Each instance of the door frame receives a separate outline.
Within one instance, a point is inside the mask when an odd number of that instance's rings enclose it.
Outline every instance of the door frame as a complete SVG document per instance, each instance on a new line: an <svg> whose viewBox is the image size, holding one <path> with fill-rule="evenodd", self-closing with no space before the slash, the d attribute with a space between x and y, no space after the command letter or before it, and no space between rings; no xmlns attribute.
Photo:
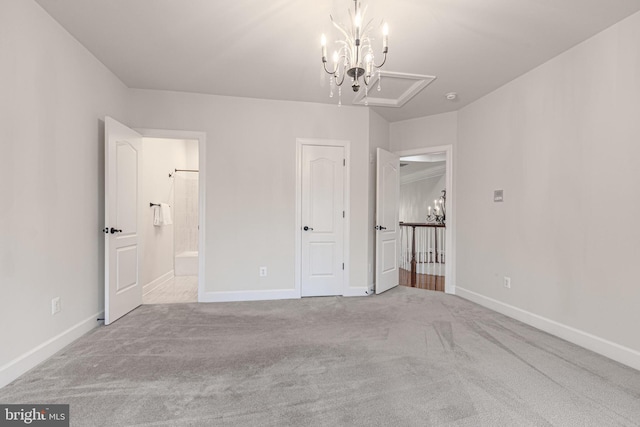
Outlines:
<svg viewBox="0 0 640 427"><path fill-rule="evenodd" d="M206 232L205 228L206 222L206 133L195 131L171 130L139 128L133 128L145 138L160 138L190 140L198 140L198 165L199 173L198 188L199 192L198 197L199 205L198 209L199 213L198 223L199 227L198 240L199 244L198 251L198 302L204 302L205 286L206 282L205 278L206 266L205 252L206 248L205 240Z"/></svg>
<svg viewBox="0 0 640 427"><path fill-rule="evenodd" d="M295 267L294 284L295 288L294 293L301 299L302 287L301 283L302 277L302 186L302 154L303 146L307 145L340 147L344 148L345 164L343 203L344 210L345 212L343 246L343 255L345 266L344 271L342 295L347 295L350 283L349 277L350 267L350 152L350 141L345 140L306 138L296 138L296 186L295 227Z"/></svg>
<svg viewBox="0 0 640 427"><path fill-rule="evenodd" d="M455 276L455 245L454 241L455 233L455 190L453 178L453 145L441 145L393 152L401 157L427 154L440 153L444 152L446 157L445 162L445 186L447 190L446 208L447 216L447 226L445 230L445 242L447 250L445 266L445 293L451 294L455 294L456 287Z"/></svg>

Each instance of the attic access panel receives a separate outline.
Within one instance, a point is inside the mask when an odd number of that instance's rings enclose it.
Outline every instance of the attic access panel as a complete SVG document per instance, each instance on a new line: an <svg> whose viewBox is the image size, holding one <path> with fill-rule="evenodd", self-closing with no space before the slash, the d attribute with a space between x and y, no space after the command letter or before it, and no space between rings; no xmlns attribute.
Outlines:
<svg viewBox="0 0 640 427"><path fill-rule="evenodd" d="M369 87L368 97L368 106L378 106L400 108L435 80L435 76L413 74L387 71L380 71L373 74ZM353 99L353 104L361 105L365 105L365 91L363 86ZM378 79L381 78L381 91L377 91Z"/></svg>

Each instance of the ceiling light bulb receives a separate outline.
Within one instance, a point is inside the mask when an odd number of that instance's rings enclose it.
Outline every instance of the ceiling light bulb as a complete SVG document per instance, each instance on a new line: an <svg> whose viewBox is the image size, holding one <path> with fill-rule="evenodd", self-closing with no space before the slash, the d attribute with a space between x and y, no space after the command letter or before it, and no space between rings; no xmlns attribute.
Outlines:
<svg viewBox="0 0 640 427"><path fill-rule="evenodd" d="M334 63L337 63L339 59L338 53L339 52L335 51L334 50L332 58Z"/></svg>
<svg viewBox="0 0 640 427"><path fill-rule="evenodd" d="M388 48L388 25L386 22L383 27L383 49L385 54Z"/></svg>
<svg viewBox="0 0 640 427"><path fill-rule="evenodd" d="M322 58L324 64L326 61L327 52L326 45L326 38L324 34L322 34L321 39L321 44Z"/></svg>

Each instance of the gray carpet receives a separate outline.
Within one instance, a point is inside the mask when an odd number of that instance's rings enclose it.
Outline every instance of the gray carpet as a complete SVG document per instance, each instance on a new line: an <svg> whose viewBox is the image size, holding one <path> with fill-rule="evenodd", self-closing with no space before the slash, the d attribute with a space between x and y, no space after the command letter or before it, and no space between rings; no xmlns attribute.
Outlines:
<svg viewBox="0 0 640 427"><path fill-rule="evenodd" d="M640 426L640 372L612 361L457 297L419 289L397 288L382 295L365 298L331 297L281 301L143 306L108 327L100 327L0 391L1 403L70 403L72 426L438 426Z"/></svg>

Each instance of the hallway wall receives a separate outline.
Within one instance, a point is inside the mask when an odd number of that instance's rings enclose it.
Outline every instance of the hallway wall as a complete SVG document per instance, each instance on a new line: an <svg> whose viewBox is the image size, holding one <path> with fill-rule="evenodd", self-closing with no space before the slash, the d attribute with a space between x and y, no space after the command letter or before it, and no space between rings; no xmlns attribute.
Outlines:
<svg viewBox="0 0 640 427"><path fill-rule="evenodd" d="M403 222L425 222L429 212L428 207L434 208L434 200L439 200L442 190L446 188L445 175L441 175L401 184L400 189L400 212L399 219Z"/></svg>

